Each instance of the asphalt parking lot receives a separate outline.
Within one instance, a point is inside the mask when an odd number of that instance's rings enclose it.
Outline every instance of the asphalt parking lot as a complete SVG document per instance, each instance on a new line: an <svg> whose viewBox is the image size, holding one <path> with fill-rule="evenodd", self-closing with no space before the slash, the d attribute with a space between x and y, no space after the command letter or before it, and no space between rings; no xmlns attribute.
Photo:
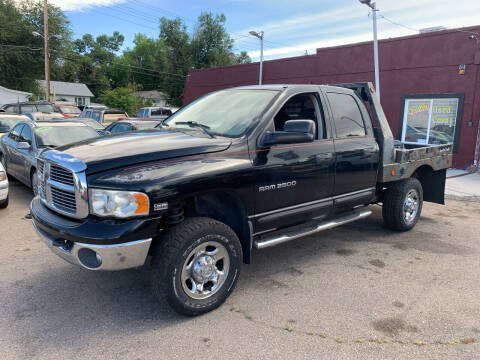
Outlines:
<svg viewBox="0 0 480 360"><path fill-rule="evenodd" d="M409 233L395 233L382 228L381 207L371 206L374 214L365 220L255 253L252 265L245 266L235 292L220 309L198 318L187 318L177 315L164 304L157 303L148 288L148 268L108 273L89 272L68 264L51 253L36 237L29 219L24 219L31 196L30 189L12 181L10 206L0 212L0 348L1 359L153 359L207 358L212 359L388 359L477 359L480 351L480 283L478 279L480 272L480 202L465 200L448 200L446 206L425 204L420 223Z"/></svg>

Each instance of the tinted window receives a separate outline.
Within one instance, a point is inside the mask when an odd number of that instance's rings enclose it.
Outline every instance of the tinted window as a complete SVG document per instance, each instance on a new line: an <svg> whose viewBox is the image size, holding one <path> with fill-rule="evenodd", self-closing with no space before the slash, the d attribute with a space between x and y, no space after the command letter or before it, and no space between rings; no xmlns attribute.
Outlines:
<svg viewBox="0 0 480 360"><path fill-rule="evenodd" d="M24 114L27 112L35 112L36 110L36 108L32 105L22 105L21 108L21 113Z"/></svg>
<svg viewBox="0 0 480 360"><path fill-rule="evenodd" d="M20 120L9 118L7 118L2 116L1 118L0 116L0 133L6 133L10 131L14 125L18 123L19 121Z"/></svg>
<svg viewBox="0 0 480 360"><path fill-rule="evenodd" d="M113 133L126 132L131 131L133 128L130 124L122 123L118 124L117 124L109 131Z"/></svg>
<svg viewBox="0 0 480 360"><path fill-rule="evenodd" d="M99 111L94 111L92 114L92 118L97 121L98 121L99 123L100 119L101 116Z"/></svg>
<svg viewBox="0 0 480 360"><path fill-rule="evenodd" d="M99 137L98 133L93 128L86 126L43 126L35 129L35 133L36 143L38 147L55 147L92 138Z"/></svg>
<svg viewBox="0 0 480 360"><path fill-rule="evenodd" d="M10 133L9 136L12 140L17 141L19 137L21 132L24 125L25 124L17 124Z"/></svg>
<svg viewBox="0 0 480 360"><path fill-rule="evenodd" d="M365 136L366 132L365 125L358 105L354 98L350 95L346 94L332 93L327 93L330 102L334 118L334 123L335 125L337 138L343 138L357 136Z"/></svg>
<svg viewBox="0 0 480 360"><path fill-rule="evenodd" d="M151 112L151 116L155 116L164 115L164 113L162 109L152 109Z"/></svg>
<svg viewBox="0 0 480 360"><path fill-rule="evenodd" d="M36 107L37 107L37 111L42 112L54 112L56 111L54 106L51 104L37 104Z"/></svg>
<svg viewBox="0 0 480 360"><path fill-rule="evenodd" d="M23 129L19 138L19 142L26 142L31 145L32 143L32 131L30 127L31 126L25 125Z"/></svg>
<svg viewBox="0 0 480 360"><path fill-rule="evenodd" d="M5 112L10 113L18 113L18 107L14 105L9 105L11 106L6 107Z"/></svg>
<svg viewBox="0 0 480 360"><path fill-rule="evenodd" d="M92 111L88 111L85 113L85 117L90 118L92 118Z"/></svg>

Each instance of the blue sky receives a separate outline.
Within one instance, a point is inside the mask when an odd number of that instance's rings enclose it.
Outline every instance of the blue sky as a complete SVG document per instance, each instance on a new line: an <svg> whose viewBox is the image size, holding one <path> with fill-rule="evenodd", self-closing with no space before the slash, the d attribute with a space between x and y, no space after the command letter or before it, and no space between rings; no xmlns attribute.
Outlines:
<svg viewBox="0 0 480 360"><path fill-rule="evenodd" d="M126 38L125 47L130 47L135 33L143 33L152 37L158 37L158 18L164 16L168 18L182 17L191 32L194 28L196 18L203 11L226 14L227 19L227 29L235 40L235 51L247 51L254 61L259 59L259 40L248 35L248 30L265 31L265 57L269 59L300 55L306 52L312 55L317 47L332 46L372 39L371 22L368 8L355 0L207 0L198 1L190 0L49 0L64 9L71 23L76 38L87 32L96 35L105 33L109 34L118 29ZM378 26L380 38L385 38L413 34L423 27L444 26L448 28L476 25L480 24L480 0L377 0L377 6L380 10Z"/></svg>

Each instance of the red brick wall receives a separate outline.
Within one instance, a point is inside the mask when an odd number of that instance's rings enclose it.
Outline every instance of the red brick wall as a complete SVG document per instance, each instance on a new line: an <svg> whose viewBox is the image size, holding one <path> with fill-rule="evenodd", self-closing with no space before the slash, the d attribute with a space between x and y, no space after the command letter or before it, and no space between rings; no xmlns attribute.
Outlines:
<svg viewBox="0 0 480 360"><path fill-rule="evenodd" d="M454 166L465 168L473 163L477 133L480 115L480 49L475 40L469 39L469 33L452 30L384 40L380 41L379 47L381 94L381 101L395 137L397 136L403 95L419 94L464 93L465 97L458 150L454 157ZM330 84L361 81L374 81L373 64L373 42L362 43L329 48L318 49L316 55L312 55L268 61L264 62L264 84L300 84ZM258 80L258 63L191 71L186 81L183 101L187 103L208 92L236 86L256 84ZM466 64L466 75L458 75L458 65ZM480 26L461 30L480 32ZM461 123L458 118L457 126Z"/></svg>

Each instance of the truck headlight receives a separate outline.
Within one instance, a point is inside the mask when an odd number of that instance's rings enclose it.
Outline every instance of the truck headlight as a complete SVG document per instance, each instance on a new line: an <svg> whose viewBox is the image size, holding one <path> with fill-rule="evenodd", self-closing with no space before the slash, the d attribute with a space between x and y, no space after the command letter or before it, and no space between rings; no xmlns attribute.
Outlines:
<svg viewBox="0 0 480 360"><path fill-rule="evenodd" d="M136 216L143 216L149 214L149 199L147 195L139 192L119 191L96 189L90 189L90 206L93 214L104 217L111 216L119 218L124 218Z"/></svg>

